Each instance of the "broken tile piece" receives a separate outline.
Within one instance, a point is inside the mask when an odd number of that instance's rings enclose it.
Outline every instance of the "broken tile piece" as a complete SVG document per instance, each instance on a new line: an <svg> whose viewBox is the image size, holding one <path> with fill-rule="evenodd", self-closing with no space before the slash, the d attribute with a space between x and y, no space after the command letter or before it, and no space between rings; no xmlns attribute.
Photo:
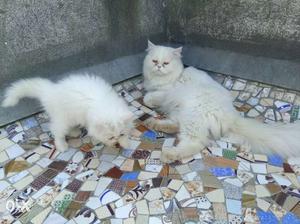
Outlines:
<svg viewBox="0 0 300 224"><path fill-rule="evenodd" d="M251 166L252 170L254 173L267 174L267 167L265 163L252 163Z"/></svg>
<svg viewBox="0 0 300 224"><path fill-rule="evenodd" d="M174 179L170 181L168 185L168 188L172 189L176 191L178 191L182 185L183 183L183 181Z"/></svg>
<svg viewBox="0 0 300 224"><path fill-rule="evenodd" d="M149 190L147 194L146 194L144 198L148 200L149 201L153 201L161 198L162 196L161 192L159 188L153 188Z"/></svg>
<svg viewBox="0 0 300 224"><path fill-rule="evenodd" d="M226 199L226 203L227 211L230 213L240 215L242 214L242 204L240 200L228 199Z"/></svg>
<svg viewBox="0 0 300 224"><path fill-rule="evenodd" d="M263 185L255 185L256 193L257 197L260 198L266 197L270 197L271 195L267 188Z"/></svg>
<svg viewBox="0 0 300 224"><path fill-rule="evenodd" d="M215 219L218 220L223 220L223 221L227 220L227 213L225 205L222 203L213 203L213 210L215 215Z"/></svg>
<svg viewBox="0 0 300 224"><path fill-rule="evenodd" d="M99 197L100 202L104 205L108 204L109 203L117 200L121 198L120 197L118 194L111 190L107 190L103 192Z"/></svg>
<svg viewBox="0 0 300 224"><path fill-rule="evenodd" d="M139 214L148 215L149 213L148 204L146 200L141 200L136 203L137 213Z"/></svg>
<svg viewBox="0 0 300 224"><path fill-rule="evenodd" d="M112 216L113 214L114 216L114 212L110 205L106 205L96 209L95 212L98 218L101 219L107 218Z"/></svg>
<svg viewBox="0 0 300 224"><path fill-rule="evenodd" d="M271 212L258 211L257 214L257 215L259 218L261 223L270 223L274 224L279 222L278 221L275 215Z"/></svg>
<svg viewBox="0 0 300 224"><path fill-rule="evenodd" d="M112 168L104 174L104 176L118 179L122 176L123 172L118 168L116 167L114 167Z"/></svg>
<svg viewBox="0 0 300 224"><path fill-rule="evenodd" d="M136 212L136 208L131 204L130 204L123 206L115 209L115 217L118 218L122 218L122 219L131 217L135 217Z"/></svg>
<svg viewBox="0 0 300 224"><path fill-rule="evenodd" d="M157 200L150 202L149 203L149 214L152 215L165 214L164 203L163 205L163 200L159 199L161 200Z"/></svg>
<svg viewBox="0 0 300 224"><path fill-rule="evenodd" d="M19 145L15 144L11 146L10 146L5 150L10 159L13 159L25 153L25 152Z"/></svg>

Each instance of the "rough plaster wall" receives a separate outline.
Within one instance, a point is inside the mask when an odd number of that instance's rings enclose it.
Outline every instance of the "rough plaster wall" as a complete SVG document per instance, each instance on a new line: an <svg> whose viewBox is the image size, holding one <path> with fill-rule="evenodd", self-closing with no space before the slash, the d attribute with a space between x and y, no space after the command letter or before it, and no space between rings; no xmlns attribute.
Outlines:
<svg viewBox="0 0 300 224"><path fill-rule="evenodd" d="M235 50L240 50L237 43L243 43L246 47L248 52L251 51L251 45L259 45L261 48L259 53L264 54L263 48L270 52L269 56L285 57L289 59L299 59L300 33L300 0L167 0L168 18L168 30L170 39L176 41L187 43L191 43L215 46L226 49L231 48ZM275 50L286 50L287 55L289 51L290 56L284 55ZM230 43L235 41L235 45ZM273 48L273 51L267 48Z"/></svg>
<svg viewBox="0 0 300 224"><path fill-rule="evenodd" d="M32 73L37 74L42 73L48 75L82 67L113 59L121 56L133 54L140 52L146 45L145 39L150 36L159 40L164 39L165 33L165 25L164 21L162 1L142 0L0 0L0 35L1 81L3 82L24 76L30 76ZM63 60L64 65L59 62Z"/></svg>

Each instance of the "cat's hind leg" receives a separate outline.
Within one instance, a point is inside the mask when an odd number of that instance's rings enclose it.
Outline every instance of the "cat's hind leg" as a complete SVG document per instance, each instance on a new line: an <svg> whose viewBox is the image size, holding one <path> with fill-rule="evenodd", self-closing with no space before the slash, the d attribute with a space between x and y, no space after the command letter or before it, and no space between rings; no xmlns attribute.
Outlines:
<svg viewBox="0 0 300 224"><path fill-rule="evenodd" d="M156 119L152 117L143 122L147 127L153 130L159 131L170 134L178 133L179 131L179 124L176 122L170 119Z"/></svg>
<svg viewBox="0 0 300 224"><path fill-rule="evenodd" d="M66 141L66 136L68 132L68 127L67 127L60 122L53 120L50 125L50 129L55 138L55 145L57 150L62 152L68 149L68 145Z"/></svg>

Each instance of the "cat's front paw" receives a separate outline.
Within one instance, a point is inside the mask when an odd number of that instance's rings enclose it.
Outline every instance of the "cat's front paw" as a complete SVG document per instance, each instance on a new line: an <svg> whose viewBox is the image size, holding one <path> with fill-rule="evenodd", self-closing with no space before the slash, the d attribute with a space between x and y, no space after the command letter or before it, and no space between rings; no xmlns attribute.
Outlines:
<svg viewBox="0 0 300 224"><path fill-rule="evenodd" d="M171 163L176 161L177 160L181 160L180 154L178 154L178 153L171 150L163 150L161 154L161 161L164 163Z"/></svg>
<svg viewBox="0 0 300 224"><path fill-rule="evenodd" d="M169 120L162 120L151 117L144 121L144 123L149 129L162 132L169 134L174 134L179 132L179 127L176 123Z"/></svg>
<svg viewBox="0 0 300 224"><path fill-rule="evenodd" d="M155 103L155 102L152 96L150 95L152 94L146 94L144 98L143 99L144 104L148 107L150 108L154 108L158 107Z"/></svg>
<svg viewBox="0 0 300 224"><path fill-rule="evenodd" d="M157 121L154 117L151 117L147 119L143 122L146 127L152 130L155 130L156 125Z"/></svg>
<svg viewBox="0 0 300 224"><path fill-rule="evenodd" d="M68 150L68 144L64 141L55 141L55 145L57 150L61 152L63 152L67 150Z"/></svg>

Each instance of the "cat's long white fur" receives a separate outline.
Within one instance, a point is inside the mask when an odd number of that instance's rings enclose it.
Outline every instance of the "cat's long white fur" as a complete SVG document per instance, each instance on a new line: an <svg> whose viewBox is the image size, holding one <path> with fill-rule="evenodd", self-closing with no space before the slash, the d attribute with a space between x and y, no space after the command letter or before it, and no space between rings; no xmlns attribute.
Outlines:
<svg viewBox="0 0 300 224"><path fill-rule="evenodd" d="M190 156L198 152L209 144L211 138L217 139L223 136L239 136L237 142L243 142L248 141L252 147L252 151L267 153L275 152L285 157L300 156L300 123L286 124L279 123L275 124L267 124L261 123L253 119L242 118L235 109L232 104L232 99L229 92L210 77L206 72L190 67L184 69L177 49L161 46L156 46L150 42L148 53L144 61L144 67L145 87L148 92L144 99L146 104L150 106L159 106L161 110L167 113L171 119L178 123L180 127L180 131L179 135L180 143L174 148L163 153L164 160L168 161ZM164 67L163 62L167 62Z"/></svg>
<svg viewBox="0 0 300 224"><path fill-rule="evenodd" d="M80 75L72 75L55 83L43 78L35 78L19 80L7 88L2 104L3 108L16 105L20 99L26 97L38 99L49 115L51 120L50 125L51 132L55 135L55 143L57 148L62 151L67 150L67 145L65 141L65 135L74 127L78 125L86 127L92 137L104 143L112 146L118 142L124 145L126 144L125 132L129 132L132 114L123 99L121 99L109 84L105 82L102 78L87 74ZM120 137L121 132L123 137Z"/></svg>
<svg viewBox="0 0 300 224"><path fill-rule="evenodd" d="M14 83L9 87L5 93L4 100L2 103L2 106L5 107L15 106L19 101L20 99L25 97L41 99L43 98L42 95L45 91L51 88L52 84L49 80L40 78L34 78L30 79L26 79L20 80Z"/></svg>

